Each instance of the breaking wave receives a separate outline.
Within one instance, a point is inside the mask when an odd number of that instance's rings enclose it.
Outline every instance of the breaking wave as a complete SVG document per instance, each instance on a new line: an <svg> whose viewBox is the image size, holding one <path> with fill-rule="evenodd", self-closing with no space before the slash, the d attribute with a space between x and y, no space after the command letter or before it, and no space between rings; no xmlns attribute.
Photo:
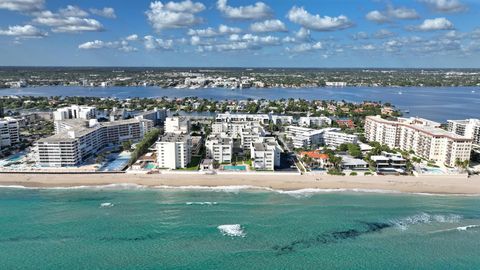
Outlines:
<svg viewBox="0 0 480 270"><path fill-rule="evenodd" d="M104 202L106 203L101 203L100 206L102 208L110 208L114 206L114 204L109 202Z"/></svg>
<svg viewBox="0 0 480 270"><path fill-rule="evenodd" d="M458 223L462 218L462 216L454 214L440 215L437 214L433 215L425 213L418 214L399 219L390 220L390 223L396 227L402 230L406 230L409 226L419 224L423 224L435 222L440 223Z"/></svg>
<svg viewBox="0 0 480 270"><path fill-rule="evenodd" d="M212 205L216 205L219 203L215 202L186 202L186 205L206 205L210 206Z"/></svg>
<svg viewBox="0 0 480 270"><path fill-rule="evenodd" d="M216 228L223 234L223 235L233 237L245 237L246 235L241 225L239 224L224 224L226 225L221 225Z"/></svg>
<svg viewBox="0 0 480 270"><path fill-rule="evenodd" d="M468 225L466 226L457 227L456 230L458 231L467 231L469 229L476 228L480 228L480 225Z"/></svg>
<svg viewBox="0 0 480 270"><path fill-rule="evenodd" d="M288 195L298 198L310 197L316 194L327 193L342 193L346 192L361 193L395 194L409 194L427 196L453 196L457 195L462 196L480 196L480 194L445 194L423 193L414 193L383 189L369 189L347 188L333 188L329 189L315 188L309 188L293 190L285 190L248 185L216 186L198 186L194 185L190 186L169 186L165 185L157 186L151 186L129 183L117 183L119 184L96 185L85 185L65 187L30 187L19 185L0 185L0 188L21 189L69 190L87 189L96 190L145 190L149 189L172 190L208 191L234 193L239 193L242 191L265 191Z"/></svg>

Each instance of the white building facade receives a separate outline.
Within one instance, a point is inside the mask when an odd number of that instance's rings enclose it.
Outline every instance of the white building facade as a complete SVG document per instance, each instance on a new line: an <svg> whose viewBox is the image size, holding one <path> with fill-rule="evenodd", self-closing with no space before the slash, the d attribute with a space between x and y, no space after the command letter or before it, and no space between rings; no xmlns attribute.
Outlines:
<svg viewBox="0 0 480 270"><path fill-rule="evenodd" d="M7 117L3 119L0 119L0 151L3 147L7 147L20 142L20 137L19 132L20 126L19 121L13 118Z"/></svg>
<svg viewBox="0 0 480 270"><path fill-rule="evenodd" d="M447 121L448 125L447 127L448 131L452 132L458 135L464 136L473 140L473 144L480 145L480 119L467 119L465 120L449 120Z"/></svg>
<svg viewBox="0 0 480 270"><path fill-rule="evenodd" d="M141 120L133 118L134 119L123 120L112 122L104 122L100 123L94 119L87 121L80 120L56 121L55 135L41 139L35 143L36 161L39 166L48 167L61 167L78 166L87 159L95 156L104 148L108 146L114 146L126 141L136 142L142 139L147 132L153 128L153 122L150 120Z"/></svg>
<svg viewBox="0 0 480 270"><path fill-rule="evenodd" d="M189 134L190 130L190 120L184 117L167 117L165 120L164 127L165 133L188 134Z"/></svg>
<svg viewBox="0 0 480 270"><path fill-rule="evenodd" d="M166 169L179 169L186 168L191 161L191 149L192 145L190 136L185 134L167 133L157 141L156 147L157 151L157 164L159 168Z"/></svg>
<svg viewBox="0 0 480 270"><path fill-rule="evenodd" d="M274 139L266 139L259 142L252 143L251 150L252 166L257 170L266 170L273 171L276 166L280 166L280 161L281 163L280 157L282 150L278 144Z"/></svg>
<svg viewBox="0 0 480 270"><path fill-rule="evenodd" d="M288 126L286 129L287 138L290 138L294 147L299 148L310 149L321 145L338 147L339 145L347 143L351 143L358 144L358 137L357 135L342 133L339 128L312 129L306 127Z"/></svg>
<svg viewBox="0 0 480 270"><path fill-rule="evenodd" d="M316 127L329 126L332 124L332 120L329 118L324 116L316 117L312 117L309 116L305 117L300 117L299 120L298 124L301 126L306 127L310 127L314 126Z"/></svg>
<svg viewBox="0 0 480 270"><path fill-rule="evenodd" d="M220 163L228 163L232 162L233 152L233 141L231 138L218 135L212 135L207 138L205 145L206 149L207 157L215 160Z"/></svg>
<svg viewBox="0 0 480 270"><path fill-rule="evenodd" d="M83 120L95 119L97 115L97 110L95 107L91 106L85 106L73 105L71 106L58 109L54 112L53 111L54 121L60 121L70 119L85 119Z"/></svg>
<svg viewBox="0 0 480 270"><path fill-rule="evenodd" d="M365 138L369 141L375 141L393 148L399 148L405 151L413 151L417 155L423 158L453 167L456 165L456 161L470 160L472 144L472 139L449 132L439 128L437 123L423 119L409 118L400 118L396 121L392 121L383 119L379 116L367 116L365 123Z"/></svg>

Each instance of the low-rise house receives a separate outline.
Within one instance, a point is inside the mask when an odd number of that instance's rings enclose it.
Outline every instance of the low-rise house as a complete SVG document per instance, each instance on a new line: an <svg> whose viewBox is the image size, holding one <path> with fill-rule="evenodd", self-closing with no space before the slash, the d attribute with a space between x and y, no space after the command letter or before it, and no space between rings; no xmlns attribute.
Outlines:
<svg viewBox="0 0 480 270"><path fill-rule="evenodd" d="M212 171L214 168L214 160L212 159L203 159L201 163L200 164L200 170L203 171Z"/></svg>
<svg viewBox="0 0 480 270"><path fill-rule="evenodd" d="M369 164L363 160L361 159L354 158L350 156L344 155L339 156L342 158L341 165L342 170L343 170L364 171L369 169Z"/></svg>
<svg viewBox="0 0 480 270"><path fill-rule="evenodd" d="M306 152L301 152L300 155L302 158L302 160L308 159L307 165L311 168L313 169L318 168L326 169L331 167L331 165L328 160L329 160L329 156L326 154L322 153L318 151L304 151Z"/></svg>
<svg viewBox="0 0 480 270"><path fill-rule="evenodd" d="M345 119L347 120L336 120L337 125L340 127L345 127L351 129L355 128L355 126L354 122L350 119Z"/></svg>
<svg viewBox="0 0 480 270"><path fill-rule="evenodd" d="M396 154L384 152L382 152L382 155L375 155L370 157L370 159L374 162L377 172L388 171L392 171L400 173L404 173L407 167L407 160L403 158L400 154Z"/></svg>

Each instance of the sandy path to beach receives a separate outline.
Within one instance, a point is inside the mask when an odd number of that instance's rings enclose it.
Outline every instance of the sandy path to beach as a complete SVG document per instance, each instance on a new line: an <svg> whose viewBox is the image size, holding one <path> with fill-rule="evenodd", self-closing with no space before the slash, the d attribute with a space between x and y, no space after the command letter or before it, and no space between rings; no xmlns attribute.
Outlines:
<svg viewBox="0 0 480 270"><path fill-rule="evenodd" d="M476 176L467 179L451 177L441 177L385 176L346 176L310 175L295 176L289 175L244 175L240 174L232 175L195 175L173 174L152 174L148 175L138 174L53 174L0 174L0 185L5 186L14 185L30 187L58 187L91 186L128 183L149 186L204 186L208 187L221 186L249 186L262 187L283 190L294 190L311 188L320 189L349 189L372 190L386 190L413 193L459 194L480 194L480 177Z"/></svg>

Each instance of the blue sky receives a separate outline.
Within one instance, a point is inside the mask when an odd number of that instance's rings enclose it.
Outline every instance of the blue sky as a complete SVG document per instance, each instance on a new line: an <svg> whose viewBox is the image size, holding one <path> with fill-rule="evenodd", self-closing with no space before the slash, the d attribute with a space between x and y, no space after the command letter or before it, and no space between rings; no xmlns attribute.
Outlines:
<svg viewBox="0 0 480 270"><path fill-rule="evenodd" d="M264 67L436 67L480 68L480 2L471 0L412 0L406 1L384 0L220 0L126 1L112 0L0 0L0 65L83 66L163 66Z"/></svg>

